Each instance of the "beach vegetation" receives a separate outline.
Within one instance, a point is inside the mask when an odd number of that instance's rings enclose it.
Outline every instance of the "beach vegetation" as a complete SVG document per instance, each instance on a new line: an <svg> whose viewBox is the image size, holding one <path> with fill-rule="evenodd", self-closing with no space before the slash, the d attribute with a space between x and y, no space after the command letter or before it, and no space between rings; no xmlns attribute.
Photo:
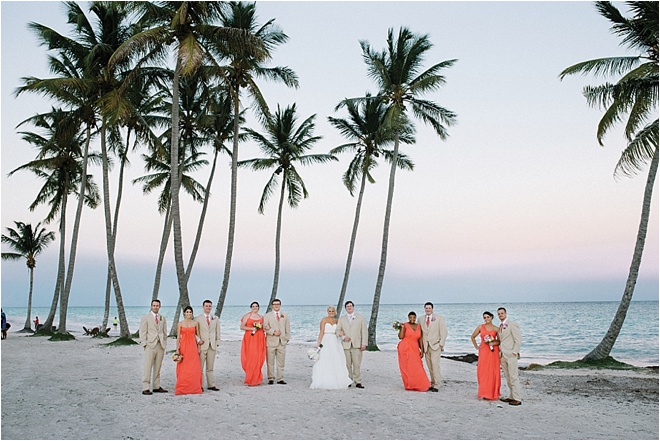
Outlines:
<svg viewBox="0 0 660 441"><path fill-rule="evenodd" d="M305 154L322 138L313 134L315 127L314 119L316 115L311 115L298 125L296 111L296 103L281 109L279 105L274 115L269 115L263 122L264 134L249 128L244 129L248 136L257 143L266 157L239 161L237 166L248 167L255 171L274 169L262 193L258 208L260 214L264 213L266 203L276 191L279 183L279 200L276 227L275 250L275 265L273 283L269 304L276 298L280 272L280 252L283 206L285 199L291 208L297 207L301 200L308 197L308 192L304 182L296 167L296 163L301 165L322 164L338 160L333 154Z"/></svg>
<svg viewBox="0 0 660 441"><path fill-rule="evenodd" d="M27 310L27 315L23 330L26 332L32 332L31 323L31 314L34 279L34 270L36 266L36 257L47 248L50 243L55 240L55 235L53 231L47 232L46 229L41 227L41 223L37 223L34 228L29 224L22 222L14 221L16 229L7 227L8 235L1 235L1 242L9 246L14 252L2 252L0 257L4 260L18 260L25 258L29 276L29 284Z"/></svg>
<svg viewBox="0 0 660 441"><path fill-rule="evenodd" d="M359 102L348 100L343 100L336 109L345 107L349 115L348 119L342 118L328 117L329 122L346 138L351 142L333 148L330 153L335 155L347 152L354 152L354 156L343 176L343 183L353 197L359 180L359 188L352 231L342 284L337 306L337 315L341 313L348 284L360 217L362 204L367 181L372 184L376 182L371 172L378 164L378 160L381 155L386 161L391 162L393 157L393 151L384 147L392 144L394 140L394 132L387 123L387 108L383 101L371 99L371 95L367 92L365 101ZM404 125L399 132L400 141L409 144L414 143L414 127L410 125ZM413 161L400 151L397 156L398 168L411 171L414 167Z"/></svg>
<svg viewBox="0 0 660 441"><path fill-rule="evenodd" d="M397 34L390 27L387 38L387 48L379 52L374 50L366 39L360 42L364 60L367 66L368 76L375 80L379 90L373 98L364 97L351 100L363 100L375 99L383 102L387 107L387 124L393 132L393 147L382 239L381 254L368 331L368 346L376 346L376 328L382 288L386 266L391 215L399 150L403 128L410 124L406 113L410 112L416 118L431 126L438 136L444 140L448 136L447 127L455 123L456 115L451 111L430 100L422 99L422 95L439 89L447 80L440 72L453 66L457 60L453 59L442 61L420 72L426 54L433 46L427 35L416 35L403 26Z"/></svg>
<svg viewBox="0 0 660 441"><path fill-rule="evenodd" d="M610 356L600 359L584 360L584 359L573 361L556 361L545 365L532 363L523 369L533 371L547 369L602 369L625 370L631 370L640 369L638 367L619 361Z"/></svg>
<svg viewBox="0 0 660 441"><path fill-rule="evenodd" d="M108 343L104 344L104 346L125 346L138 345L138 342L129 337L120 337L113 341Z"/></svg>
<svg viewBox="0 0 660 441"><path fill-rule="evenodd" d="M50 337L48 341L65 341L76 340L76 339L71 333L67 332L53 332Z"/></svg>
<svg viewBox="0 0 660 441"><path fill-rule="evenodd" d="M632 17L625 17L610 1L595 2L597 12L611 22L611 31L622 38L621 44L639 52L639 55L601 58L582 62L567 68L559 75L561 79L568 75L593 75L597 77L619 77L616 83L607 82L598 86L587 86L582 90L588 105L606 110L597 127L598 144L603 145L604 136L619 123L625 121L624 133L627 143L615 168L614 176L634 176L650 163L643 199L641 217L630 267L622 298L616 313L605 335L599 344L582 359L586 361L607 360L622 327L633 296L641 263L651 211L652 194L658 167L658 147L659 129L657 116L659 79L658 75L659 3L642 1L626 2L630 9Z"/></svg>

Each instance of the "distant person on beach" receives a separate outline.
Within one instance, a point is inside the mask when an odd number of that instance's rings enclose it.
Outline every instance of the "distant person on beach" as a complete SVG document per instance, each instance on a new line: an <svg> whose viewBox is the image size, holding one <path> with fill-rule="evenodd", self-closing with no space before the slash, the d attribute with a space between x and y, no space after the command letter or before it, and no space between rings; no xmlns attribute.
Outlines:
<svg viewBox="0 0 660 441"><path fill-rule="evenodd" d="M165 317L158 314L161 304L160 300L152 300L151 307L151 311L141 318L139 330L139 336L140 342L144 349L144 367L142 381L142 395L151 395L152 393L150 389L152 376L153 378L153 392L160 393L167 393L167 390L163 389L160 384L160 372L167 342L167 327Z"/></svg>
<svg viewBox="0 0 660 441"><path fill-rule="evenodd" d="M182 356L176 366L176 374L175 395L196 394L201 394L203 381L200 357L200 345L204 343L200 335L200 325L197 321L192 319L194 315L192 306L186 306L184 309L184 319L178 323L177 328L176 354Z"/></svg>
<svg viewBox="0 0 660 441"><path fill-rule="evenodd" d="M478 383L478 398L488 400L497 400L500 396L501 379L500 372L500 355L498 329L492 322L494 315L486 310L483 314L484 323L476 327L471 336L472 343L478 352L477 377ZM481 341L480 345L476 344L476 336L480 336Z"/></svg>
<svg viewBox="0 0 660 441"><path fill-rule="evenodd" d="M426 392L430 390L430 382L425 372L422 360L424 354L424 350L422 342L422 333L421 326L416 323L416 313L412 310L408 315L408 323L402 323L399 329L398 336L400 340L397 346L398 361L403 383L406 390L412 390Z"/></svg>
<svg viewBox="0 0 660 441"><path fill-rule="evenodd" d="M351 379L355 387L360 389L364 388L362 384L361 373L361 367L362 353L366 348L368 340L368 331L366 322L363 316L355 311L353 302L349 300L344 304L346 313L339 320L337 326L337 335L341 338L346 360L346 365Z"/></svg>
<svg viewBox="0 0 660 441"><path fill-rule="evenodd" d="M200 348L200 367L202 371L206 370L207 389L213 391L220 391L216 386L214 375L214 364L216 356L217 346L219 345L221 337L220 324L218 317L211 313L213 303L211 300L203 300L203 313L197 316L195 320L199 325L201 341Z"/></svg>
<svg viewBox="0 0 660 441"><path fill-rule="evenodd" d="M117 330L118 324L118 319L116 316L113 320L113 326L114 330Z"/></svg>
<svg viewBox="0 0 660 441"><path fill-rule="evenodd" d="M6 325L7 325L6 319L6 315L3 310L0 310L1 312L1 333L2 339L5 339L6 337L6 329L7 329Z"/></svg>
<svg viewBox="0 0 660 441"><path fill-rule="evenodd" d="M35 323L35 330L38 330L40 322L39 321L39 317L37 316L35 316L34 325Z"/></svg>
<svg viewBox="0 0 660 441"><path fill-rule="evenodd" d="M317 350L318 358L313 365L312 374L312 382L309 388L316 389L347 389L352 383L346 364L346 358L343 348L338 339L336 332L338 328L337 312L335 307L331 305L327 309L327 316L321 319L320 326L319 335L317 339Z"/></svg>
<svg viewBox="0 0 660 441"><path fill-rule="evenodd" d="M444 349L447 336L447 329L445 319L440 315L433 312L434 305L430 301L424 304L425 316L421 323L423 348L425 355L426 364L429 371L431 384L429 390L433 392L438 392L441 382L441 372L440 367L441 353Z"/></svg>
<svg viewBox="0 0 660 441"><path fill-rule="evenodd" d="M266 359L266 347L265 334L263 329L264 319L259 313L259 303L255 301L250 304L250 311L241 318L240 329L244 331L241 348L241 364L245 374L244 384L251 386L261 385L263 378L262 368Z"/></svg>
<svg viewBox="0 0 660 441"><path fill-rule="evenodd" d="M266 333L267 367L268 384L273 384L275 380L279 384L286 384L283 378L285 363L286 346L290 338L290 325L288 313L284 314L281 310L281 301L278 299L274 299L271 304L272 310L264 315L264 329ZM277 374L275 371L275 361L277 365Z"/></svg>
<svg viewBox="0 0 660 441"><path fill-rule="evenodd" d="M514 406L521 405L521 394L518 373L518 360L520 357L520 350L522 339L518 324L507 319L507 312L504 307L500 307L497 312L500 323L499 330L500 350L500 363L506 379L509 390L509 398L502 397L500 400Z"/></svg>

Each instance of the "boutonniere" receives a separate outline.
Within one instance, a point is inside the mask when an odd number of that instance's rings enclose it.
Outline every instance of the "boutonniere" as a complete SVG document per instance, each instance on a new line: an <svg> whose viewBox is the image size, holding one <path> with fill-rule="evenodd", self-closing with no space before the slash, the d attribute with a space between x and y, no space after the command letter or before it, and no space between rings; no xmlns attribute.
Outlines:
<svg viewBox="0 0 660 441"><path fill-rule="evenodd" d="M164 317L161 315L159 315L159 323L163 321L161 320L164 320Z"/></svg>
<svg viewBox="0 0 660 441"><path fill-rule="evenodd" d="M502 328L502 329L506 329L508 326L508 324L507 323L503 323Z"/></svg>
<svg viewBox="0 0 660 441"><path fill-rule="evenodd" d="M280 313L279 315L282 320L284 317L285 317L283 313Z"/></svg>
<svg viewBox="0 0 660 441"><path fill-rule="evenodd" d="M437 321L436 320L436 319L435 315L432 315L431 318L431 322Z"/></svg>

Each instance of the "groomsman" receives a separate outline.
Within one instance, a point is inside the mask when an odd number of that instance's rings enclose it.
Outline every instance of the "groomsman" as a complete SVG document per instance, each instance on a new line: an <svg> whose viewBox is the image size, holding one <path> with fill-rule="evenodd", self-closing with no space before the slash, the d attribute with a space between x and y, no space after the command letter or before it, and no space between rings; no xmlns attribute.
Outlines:
<svg viewBox="0 0 660 441"><path fill-rule="evenodd" d="M271 304L272 310L264 315L264 329L266 333L267 359L267 368L268 384L274 384L275 379L278 384L287 384L283 379L283 375L285 360L286 345L290 339L290 324L288 314L284 314L281 310L281 301L278 299L274 299ZM275 359L277 362L277 373L275 376Z"/></svg>
<svg viewBox="0 0 660 441"><path fill-rule="evenodd" d="M425 312L425 316L421 322L422 332L422 343L426 361L430 376L431 386L427 391L438 392L441 383L441 374L440 365L441 353L444 349L447 333L447 329L445 319L440 315L433 312L434 304L428 301L424 306Z"/></svg>
<svg viewBox="0 0 660 441"><path fill-rule="evenodd" d="M499 331L500 349L500 363L509 387L509 398L502 397L500 400L514 406L521 405L521 395L518 374L518 360L520 356L520 350L522 339L518 324L507 319L507 312L504 307L500 307L497 312L500 323Z"/></svg>
<svg viewBox="0 0 660 441"><path fill-rule="evenodd" d="M220 323L218 317L211 314L212 304L210 300L203 301L203 313L197 316L194 320L199 324L200 336L200 340L198 343L200 346L200 366L203 372L206 365L207 389L213 391L219 391L215 384L214 371L214 364L216 356L217 346L221 339Z"/></svg>
<svg viewBox="0 0 660 441"><path fill-rule="evenodd" d="M361 367L362 353L366 348L368 340L368 332L366 323L364 317L354 310L354 305L352 301L346 301L345 306L346 314L341 317L338 322L337 331L338 336L342 339L342 344L346 359L346 364L349 375L356 388L364 389L361 379Z"/></svg>
<svg viewBox="0 0 660 441"><path fill-rule="evenodd" d="M151 311L141 318L139 330L139 338L144 350L144 366L142 382L142 395L152 395L150 389L152 374L153 372L153 392L160 393L165 393L169 392L160 386L160 373L165 350L167 343L167 327L165 317L159 314L161 303L159 300L153 300L151 304Z"/></svg>

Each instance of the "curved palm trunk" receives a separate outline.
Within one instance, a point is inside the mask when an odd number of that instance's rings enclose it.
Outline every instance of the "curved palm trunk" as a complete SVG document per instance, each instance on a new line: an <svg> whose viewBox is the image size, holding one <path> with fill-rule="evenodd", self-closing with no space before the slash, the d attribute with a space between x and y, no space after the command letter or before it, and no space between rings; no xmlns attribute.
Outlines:
<svg viewBox="0 0 660 441"><path fill-rule="evenodd" d="M336 310L338 316L340 315L344 301L348 283L354 250L356 240L360 217L362 203L364 192L366 185L366 173L362 173L361 185L356 206L354 222L350 242L342 287Z"/></svg>
<svg viewBox="0 0 660 441"><path fill-rule="evenodd" d="M152 295L152 301L158 299L159 289L161 279L162 269L165 254L169 240L170 234L172 227L171 204L167 208L165 217L165 221L161 241L160 248L155 277L153 290Z"/></svg>
<svg viewBox="0 0 660 441"><path fill-rule="evenodd" d="M82 212L84 205L85 194L87 182L87 163L89 147L91 140L91 127L88 123L86 130L86 140L82 160L83 160L81 181L72 235L68 267L64 289L60 297L60 313L58 331L62 333L66 333L66 323L68 308L68 304L73 277L77 248L77 243Z"/></svg>
<svg viewBox="0 0 660 441"><path fill-rule="evenodd" d="M65 191L62 198L62 205L60 213L60 243L58 271L55 290L49 314L44 323L44 329L46 333L51 333L53 321L55 316L60 295L63 290L65 274L65 244L66 222L66 212L68 197L67 191ZM63 188L67 189L69 184L69 177L68 172L65 172L65 178Z"/></svg>
<svg viewBox="0 0 660 441"><path fill-rule="evenodd" d="M376 329L380 298L381 294L386 265L388 244L390 222L395 182L395 175L398 157L399 141L398 132L395 137L391 168L390 171L388 192L384 224L381 254L379 269L372 307L368 330L368 350L378 350L376 342Z"/></svg>
<svg viewBox="0 0 660 441"><path fill-rule="evenodd" d="M32 305L33 283L33 273L34 269L29 267L29 290L27 310L27 316L26 321L24 325L24 331L31 331L31 309Z"/></svg>
<svg viewBox="0 0 660 441"><path fill-rule="evenodd" d="M280 268L280 253L282 217L285 192L285 187L286 181L283 176L278 211L275 245L275 264L273 284L271 295L268 303L267 312L271 311L271 307L272 301L276 298L278 287Z"/></svg>
<svg viewBox="0 0 660 441"><path fill-rule="evenodd" d="M230 201L230 214L226 255L223 281L216 308L215 315L220 317L222 312L228 288L232 261L235 232L235 227L237 191L237 173L238 151L239 120L240 110L240 92L238 89L234 91L234 122L233 145L232 151Z"/></svg>
<svg viewBox="0 0 660 441"><path fill-rule="evenodd" d="M109 268L117 307L120 327L120 337L130 338L130 332L126 316L118 278L114 256L115 245L111 215L109 187L109 172L106 139L106 122L104 118L102 122L101 133L102 165L103 183L103 191L104 211L106 231L106 245Z"/></svg>
<svg viewBox="0 0 660 441"><path fill-rule="evenodd" d="M658 167L658 147L655 151L650 167L644 194L642 212L633 257L621 302L606 334L601 342L590 352L582 359L586 361L591 361L602 360L608 357L615 343L625 319L634 291L641 263L644 246L646 237L652 199L653 188Z"/></svg>

